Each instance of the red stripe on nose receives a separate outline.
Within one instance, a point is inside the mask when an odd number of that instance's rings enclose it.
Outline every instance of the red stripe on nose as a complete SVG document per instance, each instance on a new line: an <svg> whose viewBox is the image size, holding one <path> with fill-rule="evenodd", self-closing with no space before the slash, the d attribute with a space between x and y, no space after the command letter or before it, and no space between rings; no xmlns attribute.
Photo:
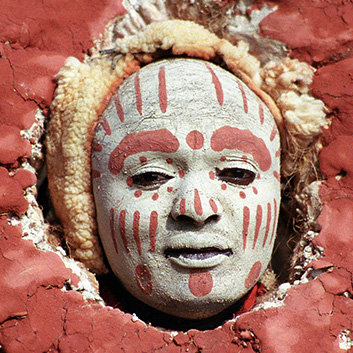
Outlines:
<svg viewBox="0 0 353 353"><path fill-rule="evenodd" d="M184 199L183 198L180 202L180 204L179 209L181 214L185 214L186 212L186 200Z"/></svg>
<svg viewBox="0 0 353 353"><path fill-rule="evenodd" d="M202 205L199 193L197 189L194 189L194 204L195 212L200 216L202 216L203 212Z"/></svg>
<svg viewBox="0 0 353 353"><path fill-rule="evenodd" d="M209 199L209 201L211 208L214 213L217 213L218 212L218 208L217 205L213 199Z"/></svg>

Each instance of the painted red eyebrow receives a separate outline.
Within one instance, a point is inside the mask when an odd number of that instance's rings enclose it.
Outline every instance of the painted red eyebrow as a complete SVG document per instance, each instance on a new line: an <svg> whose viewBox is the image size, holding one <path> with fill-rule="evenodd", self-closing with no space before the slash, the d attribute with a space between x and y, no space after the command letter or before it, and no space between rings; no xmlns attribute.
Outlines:
<svg viewBox="0 0 353 353"><path fill-rule="evenodd" d="M176 152L180 146L178 139L167 129L159 129L161 130L142 131L138 133L132 133L124 137L118 146L113 151L110 155L108 166L111 173L116 174L120 173L124 165L124 162L126 158L137 153L149 151L157 151L169 153Z"/></svg>
<svg viewBox="0 0 353 353"><path fill-rule="evenodd" d="M271 166L271 155L264 141L260 138L256 136L250 131L246 129L242 130L235 127L228 126L224 126L216 130L215 130L211 138L211 148L215 151L219 152L225 149L236 149L246 153L250 153L259 166L262 171L268 170Z"/></svg>

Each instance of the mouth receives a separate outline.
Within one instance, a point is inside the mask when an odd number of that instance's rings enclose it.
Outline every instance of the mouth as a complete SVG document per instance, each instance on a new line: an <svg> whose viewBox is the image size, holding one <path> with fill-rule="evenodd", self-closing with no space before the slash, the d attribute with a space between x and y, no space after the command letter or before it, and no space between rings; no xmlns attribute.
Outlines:
<svg viewBox="0 0 353 353"><path fill-rule="evenodd" d="M193 268L202 268L213 267L218 265L232 255L233 253L231 249L221 249L214 247L208 247L206 248L197 249L189 248L181 248L177 249L169 248L165 250L165 257L178 265L182 267Z"/></svg>

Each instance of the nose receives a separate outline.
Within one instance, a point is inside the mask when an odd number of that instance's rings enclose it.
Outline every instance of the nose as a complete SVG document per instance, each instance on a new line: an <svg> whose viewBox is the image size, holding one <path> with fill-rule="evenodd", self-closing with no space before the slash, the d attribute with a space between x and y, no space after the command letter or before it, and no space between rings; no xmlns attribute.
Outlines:
<svg viewBox="0 0 353 353"><path fill-rule="evenodd" d="M178 198L175 201L172 208L171 215L173 219L179 222L185 222L192 223L196 225L201 226L207 223L214 221L218 221L221 216L222 210L221 206L219 202L213 198L209 197L201 190L197 188L190 188L187 190L181 191Z"/></svg>

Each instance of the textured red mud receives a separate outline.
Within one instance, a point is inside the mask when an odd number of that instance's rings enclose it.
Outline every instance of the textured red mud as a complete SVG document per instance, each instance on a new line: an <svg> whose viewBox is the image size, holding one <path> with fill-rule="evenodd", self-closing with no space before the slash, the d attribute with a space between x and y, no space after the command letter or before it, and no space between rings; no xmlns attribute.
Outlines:
<svg viewBox="0 0 353 353"><path fill-rule="evenodd" d="M319 221L322 229L314 244L324 249L324 257L311 265L324 272L311 282L291 288L283 306L244 314L236 323L228 322L219 328L203 332L195 330L179 333L173 338L168 334L148 326L117 309L105 308L85 301L79 292L60 290L68 280L76 285L79 279L65 266L57 255L37 250L31 242L22 237L21 227L7 224L7 214L24 214L29 206L23 195L25 188L35 183L35 176L29 172L14 169L30 156L30 143L20 137L20 130L29 128L35 120L34 114L38 106L47 109L54 90L53 76L63 64L66 56L73 55L81 59L110 18L124 12L120 1L31 1L30 7L24 1L4 0L0 17L0 85L1 89L0 144L0 249L0 344L3 351L11 353L26 352L111 352L124 348L126 352L261 352L347 352L339 347L340 333L351 329L353 320L352 287L353 260L351 235L353 227L352 214L353 205L351 149L349 142L353 131L352 101L353 95L352 82L353 4L348 1L277 1L267 4L279 6L277 10L263 20L260 26L263 35L286 43L291 50L291 56L312 63L319 68L315 76L313 91L316 96L324 100L333 118L332 127L325 134L325 143L320 160L323 174L327 179L319 191L323 204ZM254 6L259 9L267 1L256 1Z"/></svg>

